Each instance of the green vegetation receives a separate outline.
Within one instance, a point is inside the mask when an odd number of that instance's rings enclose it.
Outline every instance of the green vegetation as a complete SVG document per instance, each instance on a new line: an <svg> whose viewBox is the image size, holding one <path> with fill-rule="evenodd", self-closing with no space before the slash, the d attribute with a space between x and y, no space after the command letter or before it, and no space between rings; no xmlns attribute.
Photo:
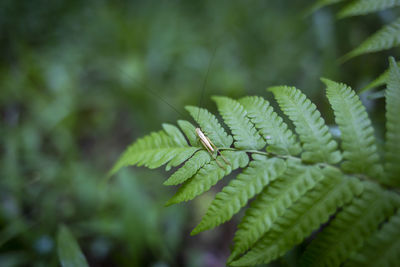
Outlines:
<svg viewBox="0 0 400 267"><path fill-rule="evenodd" d="M398 51L398 0L320 1L311 8L306 0L260 1L135 1L7 1L0 2L0 152L0 266L202 266L245 265L270 261L279 266L303 266L329 264L392 266L399 263L399 128L399 68L392 58L389 70L387 57L400 58ZM194 132L198 124L230 163L221 168L202 146ZM168 172L134 167L120 168L129 165L145 166L153 169L164 165ZM321 85L318 77L326 77L326 92ZM163 185L181 185L178 190ZM172 205L183 201L190 201L184 205ZM271 91L277 101L271 100Z"/></svg>

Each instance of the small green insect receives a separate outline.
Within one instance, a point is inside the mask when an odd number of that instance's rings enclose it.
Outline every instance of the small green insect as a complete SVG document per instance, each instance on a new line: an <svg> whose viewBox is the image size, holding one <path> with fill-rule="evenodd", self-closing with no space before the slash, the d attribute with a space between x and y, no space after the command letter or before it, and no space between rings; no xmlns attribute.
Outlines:
<svg viewBox="0 0 400 267"><path fill-rule="evenodd" d="M225 167L219 162L217 158L213 152L217 152L217 156L219 154L223 160L227 165L230 165L229 161L221 154L219 150L206 135L202 132L200 128L196 128L195 130L197 135L199 138L202 144L207 150L212 157L213 157L216 162L221 168L225 169Z"/></svg>

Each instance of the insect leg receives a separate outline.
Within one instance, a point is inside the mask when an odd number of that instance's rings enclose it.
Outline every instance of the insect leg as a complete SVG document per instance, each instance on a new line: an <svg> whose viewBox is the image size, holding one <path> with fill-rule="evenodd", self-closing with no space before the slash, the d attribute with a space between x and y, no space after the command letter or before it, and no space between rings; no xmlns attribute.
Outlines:
<svg viewBox="0 0 400 267"><path fill-rule="evenodd" d="M218 148L214 145L210 139L206 136L207 139L211 145L217 153L218 154L220 155L226 164L231 165L229 161L223 156Z"/></svg>
<svg viewBox="0 0 400 267"><path fill-rule="evenodd" d="M220 167L224 169L226 168L223 166L222 165L218 160L214 154L213 152L212 154L212 152L204 142L204 141L200 139L200 140L203 145L207 150L209 153Z"/></svg>

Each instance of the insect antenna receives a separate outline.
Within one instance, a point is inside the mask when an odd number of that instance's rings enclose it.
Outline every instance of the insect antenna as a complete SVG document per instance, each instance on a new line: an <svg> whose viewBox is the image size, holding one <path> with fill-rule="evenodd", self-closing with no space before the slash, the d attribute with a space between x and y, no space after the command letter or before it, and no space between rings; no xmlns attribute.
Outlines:
<svg viewBox="0 0 400 267"><path fill-rule="evenodd" d="M196 129L196 132L201 142L206 149L209 153L214 159L217 164L223 169L227 168L225 167L224 167L213 153L213 151L216 151L217 155L220 155L223 160L227 165L231 165L229 161L222 155L218 147L216 147L208 137L204 135L204 134L200 129ZM197 116L197 122L199 119L200 113L200 109L202 105L206 89L206 86L209 74L215 55L216 55L217 47L215 47L207 69L206 75L203 82L201 95L199 103L198 115Z"/></svg>
<svg viewBox="0 0 400 267"><path fill-rule="evenodd" d="M172 109L178 114L181 116L186 118L190 120L191 118L186 114L184 114L171 104L154 90L152 89L144 83L136 79L130 75L128 74L123 70L120 67L116 66L117 68L120 72L121 73L133 81L138 85L144 88L146 92L150 93Z"/></svg>
<svg viewBox="0 0 400 267"><path fill-rule="evenodd" d="M213 53L208 65L207 70L205 77L203 81L201 92L201 97L200 95L199 103L198 107L201 108L203 104L204 95L205 95L207 80L208 82L209 72L210 71L217 49L217 45L214 49ZM200 110L199 108L197 116L197 121L199 120Z"/></svg>

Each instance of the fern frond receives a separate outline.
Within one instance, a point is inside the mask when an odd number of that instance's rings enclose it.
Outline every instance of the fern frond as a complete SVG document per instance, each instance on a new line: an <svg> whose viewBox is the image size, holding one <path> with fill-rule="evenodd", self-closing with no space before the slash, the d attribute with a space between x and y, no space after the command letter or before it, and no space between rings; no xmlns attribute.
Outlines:
<svg viewBox="0 0 400 267"><path fill-rule="evenodd" d="M298 133L303 146L304 151L301 156L303 160L310 162L325 162L331 164L338 163L341 159L341 155L337 148L337 143L333 139L328 127L326 126L324 121L316 107L304 94L294 87L281 86L268 89L272 91L278 103L282 110L294 123L296 132Z"/></svg>
<svg viewBox="0 0 400 267"><path fill-rule="evenodd" d="M217 147L229 148L233 142L232 136L228 135L223 127L221 126L216 117L205 109L200 108L193 106L185 106L186 110L188 110L190 114L197 122L200 126L202 130L211 140Z"/></svg>
<svg viewBox="0 0 400 267"><path fill-rule="evenodd" d="M200 222L191 233L195 234L217 226L229 220L254 197L239 226L234 238L235 243L229 261L232 266L252 265L260 263L267 263L281 256L315 232L316 237L308 247L302 259L305 266L340 265L350 259L349 264L369 263L369 253L376 248L379 255L374 263L387 264L395 262L400 244L393 238L398 238L399 215L392 216L400 207L400 197L393 187L400 185L400 69L392 58L387 78L388 88L386 93L387 121L385 156L386 164L382 168L371 122L365 108L353 90L346 85L323 79L327 87L327 97L334 111L336 121L341 131L343 158L344 162L338 167L342 159L341 151L316 107L305 95L295 88L283 86L270 88L284 114L294 123L295 134L273 110L267 101L260 97L246 97L237 101L224 97L214 97L225 124L231 129L232 135L227 133L216 117L206 110L195 107L185 107L200 125L203 131L220 150L211 155L202 147L195 132L196 127L187 121L177 121L181 129L165 123L162 131L153 133L140 139L128 148L113 168L112 174L125 165L144 165L152 169L167 164L166 169L182 165L164 184L169 185L183 184L169 201L168 205L190 200L207 191L220 180L238 168L245 169L218 193ZM387 189L371 179L381 178ZM221 166L222 157L226 158L227 165ZM389 249L377 249L376 243ZM260 151L266 146L267 152ZM214 154L219 161L213 160Z"/></svg>
<svg viewBox="0 0 400 267"><path fill-rule="evenodd" d="M308 192L288 209L276 221L272 226L269 232L256 243L247 254L230 264L233 266L243 266L267 263L283 255L295 245L300 243L308 235L322 224L326 222L336 209L351 201L355 195L359 195L363 189L362 183L355 179L349 179L345 177L338 171L333 168L328 167L323 170L324 179L316 185L314 189Z"/></svg>
<svg viewBox="0 0 400 267"><path fill-rule="evenodd" d="M390 58L390 67L389 76L387 84L386 97L386 119L387 117L386 126L386 136L385 159L385 169L387 176L387 183L391 185L400 186L400 153L399 155L400 147L400 120L399 116L400 112L400 69L395 62L394 58Z"/></svg>
<svg viewBox="0 0 400 267"><path fill-rule="evenodd" d="M254 155L252 160L247 168L219 192L209 207L206 213L197 227L193 230L191 234L194 235L202 231L213 228L227 221L243 207L247 204L248 200L257 194L261 192L263 188L273 181L283 173L286 167L285 161L281 159L277 158L268 159L267 157L259 155Z"/></svg>
<svg viewBox="0 0 400 267"><path fill-rule="evenodd" d="M195 131L195 126L189 122L185 120L178 120L178 122L177 122L179 126L189 141L190 145L194 147L202 147L202 145Z"/></svg>
<svg viewBox="0 0 400 267"><path fill-rule="evenodd" d="M169 130L169 134L164 131L154 132L149 135L137 140L136 142L129 146L119 159L110 172L111 175L117 172L121 168L130 165L145 166L152 169L157 168L171 161L174 161L174 165L189 157L198 150L198 148L185 145L177 133L168 126L164 125Z"/></svg>
<svg viewBox="0 0 400 267"><path fill-rule="evenodd" d="M243 149L260 149L264 147L266 143L257 131L254 125L247 116L247 112L240 103L234 100L227 97L219 97L215 96L211 98L216 102L219 111L223 118L225 123L230 129L233 135L234 141L235 139L234 145L236 148Z"/></svg>
<svg viewBox="0 0 400 267"><path fill-rule="evenodd" d="M335 217L330 223L311 243L303 255L301 260L302 266L339 266L354 252L361 248L367 238L378 229L378 227L383 221L394 213L395 209L389 194L372 183L364 182L364 191L360 197L354 199L352 203L344 207Z"/></svg>
<svg viewBox="0 0 400 267"><path fill-rule="evenodd" d="M238 226L234 239L234 246L230 257L228 261L232 261L238 256L245 252L261 238L264 234L268 232L272 225L278 217L282 216L286 209L288 208L299 199L308 191L313 188L323 177L319 168L312 166L307 166L301 165L301 161L289 160L287 164L287 168L284 174L265 188L247 210L242 220Z"/></svg>
<svg viewBox="0 0 400 267"><path fill-rule="evenodd" d="M266 141L268 145L266 150L269 152L281 155L298 155L301 151L300 144L297 142L296 137L293 133L278 115L264 98L256 96L246 97L240 99L239 101L247 111L247 115L254 124Z"/></svg>
<svg viewBox="0 0 400 267"><path fill-rule="evenodd" d="M369 118L365 108L358 97L352 89L344 84L337 83L327 79L321 79L327 85L327 97L334 111L335 116L335 120L338 125L341 132L343 154L344 162L340 165L345 172L352 173L367 174L372 178L377 179L382 175L383 169L380 162L373 129Z"/></svg>
<svg viewBox="0 0 400 267"><path fill-rule="evenodd" d="M400 208L395 215L390 218L388 222L384 224L380 230L374 233L369 239L366 245L356 254L352 256L350 260L343 265L347 267L366 266L380 266L385 267L398 266L400 261Z"/></svg>
<svg viewBox="0 0 400 267"><path fill-rule="evenodd" d="M303 239L322 224L326 222L336 209L351 201L355 195L359 195L363 189L362 183L355 179L349 179L345 177L336 169L329 167L322 171L325 178L315 186L314 190L308 192L288 209L276 221L272 226L269 232L256 243L247 254L230 264L233 266L243 266L267 263L283 255L295 245L303 241Z"/></svg>
<svg viewBox="0 0 400 267"><path fill-rule="evenodd" d="M238 168L243 168L248 164L249 160L248 156L245 152L237 151L225 151L221 152L230 163L230 165L227 165L226 169L222 169L221 167L217 165L216 161L214 160L203 166L192 178L188 180L180 187L176 193L165 205L170 205L175 204L181 202L190 200L203 193L207 191L220 180L234 170ZM221 161L221 158L218 159Z"/></svg>
<svg viewBox="0 0 400 267"><path fill-rule="evenodd" d="M376 12L389 8L400 5L400 0L359 0L351 3L342 9L338 14L338 18L343 18L352 16L363 15L371 13Z"/></svg>
<svg viewBox="0 0 400 267"><path fill-rule="evenodd" d="M204 151L205 150L201 150L197 152L191 157L191 158L186 161L184 165L169 177L164 183L164 185L178 185L184 182L189 179L194 175L196 174L198 170L204 166L206 164L210 162L211 158L208 152Z"/></svg>
<svg viewBox="0 0 400 267"><path fill-rule="evenodd" d="M368 38L361 44L356 48L347 54L343 56L340 60L343 62L360 55L368 53L376 52L389 49L400 45L400 18L399 18L390 24L386 25L381 29L377 32Z"/></svg>

